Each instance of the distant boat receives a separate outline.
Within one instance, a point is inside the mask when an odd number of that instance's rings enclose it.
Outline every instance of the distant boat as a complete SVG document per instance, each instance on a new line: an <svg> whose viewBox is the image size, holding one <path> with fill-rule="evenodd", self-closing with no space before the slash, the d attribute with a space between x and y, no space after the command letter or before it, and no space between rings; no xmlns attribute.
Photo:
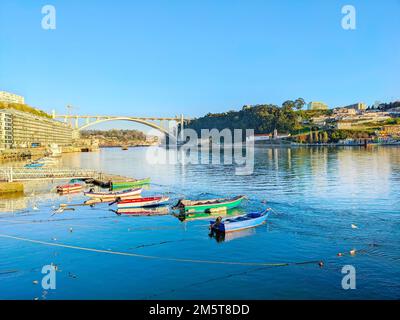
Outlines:
<svg viewBox="0 0 400 320"><path fill-rule="evenodd" d="M246 196L237 196L233 198L210 199L208 200L180 200L174 207L174 209L179 209L187 213L203 212L212 213L216 212L220 210L226 210L234 208L240 205L243 200Z"/></svg>
<svg viewBox="0 0 400 320"><path fill-rule="evenodd" d="M269 209L260 212L256 212L250 213L232 218L222 219L218 219L218 217L216 221L210 221L210 228L212 232L219 232L224 233L242 230L244 229L253 228L265 223L269 213Z"/></svg>
<svg viewBox="0 0 400 320"><path fill-rule="evenodd" d="M42 163L47 165L47 164L51 165L52 164L56 164L58 163L57 159L48 157L46 157L44 158L39 159L35 162L40 163Z"/></svg>
<svg viewBox="0 0 400 320"><path fill-rule="evenodd" d="M134 189L130 189L118 192L92 192L94 191L85 192L84 195L96 200L103 201L111 201L119 199L123 199L132 198L141 194L142 190L141 188L138 188Z"/></svg>
<svg viewBox="0 0 400 320"><path fill-rule="evenodd" d="M50 147L50 152L52 157L61 157L62 155L62 151L61 147L60 147L56 144L51 144Z"/></svg>
<svg viewBox="0 0 400 320"><path fill-rule="evenodd" d="M130 188L139 186L150 183L150 178L147 178L143 179L135 179L124 181L112 182L110 186L110 189L113 190L126 188Z"/></svg>
<svg viewBox="0 0 400 320"><path fill-rule="evenodd" d="M36 162L34 163L30 163L25 165L24 168L31 169L36 169L41 168L46 164L42 163L38 163Z"/></svg>
<svg viewBox="0 0 400 320"><path fill-rule="evenodd" d="M151 207L158 206L166 204L169 200L169 197L159 196L161 197L150 197L144 198L128 199L122 200L117 203L118 209L134 208L147 207Z"/></svg>
<svg viewBox="0 0 400 320"><path fill-rule="evenodd" d="M125 151L129 149L128 146L122 146L121 149Z"/></svg>

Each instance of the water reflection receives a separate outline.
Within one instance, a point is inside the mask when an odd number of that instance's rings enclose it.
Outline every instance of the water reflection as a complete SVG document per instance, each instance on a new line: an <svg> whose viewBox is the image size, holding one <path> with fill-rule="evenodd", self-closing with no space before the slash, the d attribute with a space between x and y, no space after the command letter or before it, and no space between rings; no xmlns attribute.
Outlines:
<svg viewBox="0 0 400 320"><path fill-rule="evenodd" d="M237 208L235 208L223 211L220 211L216 213L185 213L181 212L179 213L175 213L174 216L178 218L181 222L187 221L202 220L214 220L219 217L223 217L225 218L230 217L234 217L240 215L242 215L246 213L245 209L241 207Z"/></svg>
<svg viewBox="0 0 400 320"><path fill-rule="evenodd" d="M248 228L250 229L246 229L238 231L225 233L219 232L214 232L209 234L210 237L216 240L217 243L226 242L239 239L246 237L252 236L256 234L256 228Z"/></svg>

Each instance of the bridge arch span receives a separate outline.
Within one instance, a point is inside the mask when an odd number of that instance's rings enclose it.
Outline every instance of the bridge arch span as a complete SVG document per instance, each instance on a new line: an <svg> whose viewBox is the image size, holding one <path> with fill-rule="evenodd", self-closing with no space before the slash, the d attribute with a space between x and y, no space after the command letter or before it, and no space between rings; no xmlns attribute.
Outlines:
<svg viewBox="0 0 400 320"><path fill-rule="evenodd" d="M154 123L141 119L134 118L130 117L112 117L114 118L109 118L101 119L88 123L78 128L79 131L83 130L91 126L105 122L112 121L129 121L139 123L148 126L157 130L163 133L170 138L171 134L170 132L169 132L164 128Z"/></svg>

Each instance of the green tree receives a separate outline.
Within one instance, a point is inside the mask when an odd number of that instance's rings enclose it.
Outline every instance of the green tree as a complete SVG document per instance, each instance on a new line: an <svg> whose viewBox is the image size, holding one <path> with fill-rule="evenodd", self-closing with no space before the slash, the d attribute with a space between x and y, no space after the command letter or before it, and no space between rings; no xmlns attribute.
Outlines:
<svg viewBox="0 0 400 320"><path fill-rule="evenodd" d="M294 103L294 108L299 111L300 110L304 107L305 103L304 99L303 98L299 98L295 100Z"/></svg>

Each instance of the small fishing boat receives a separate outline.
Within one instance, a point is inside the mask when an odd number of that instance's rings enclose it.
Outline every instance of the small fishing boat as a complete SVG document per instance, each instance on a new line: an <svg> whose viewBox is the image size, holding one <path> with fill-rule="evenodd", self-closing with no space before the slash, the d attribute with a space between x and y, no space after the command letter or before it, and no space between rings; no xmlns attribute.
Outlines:
<svg viewBox="0 0 400 320"><path fill-rule="evenodd" d="M220 211L223 211L234 208L240 205L243 200L246 196L237 196L233 198L227 198L204 200L180 200L174 207L174 209L178 209L183 211L187 213L201 212L212 213Z"/></svg>
<svg viewBox="0 0 400 320"><path fill-rule="evenodd" d="M41 168L45 165L44 163L40 163L34 162L35 163L30 163L25 165L24 168L31 169L36 169Z"/></svg>
<svg viewBox="0 0 400 320"><path fill-rule="evenodd" d="M54 158L46 157L40 159L39 160L38 158L37 163L50 164L57 164L58 162L58 160Z"/></svg>
<svg viewBox="0 0 400 320"><path fill-rule="evenodd" d="M81 184L69 184L65 185L60 185L56 187L58 193L71 193L81 191L83 187Z"/></svg>
<svg viewBox="0 0 400 320"><path fill-rule="evenodd" d="M161 196L159 197L149 197L145 198L127 199L119 201L117 204L118 209L131 208L149 207L153 207L157 206L164 205L169 201L169 197Z"/></svg>
<svg viewBox="0 0 400 320"><path fill-rule="evenodd" d="M169 213L169 208L167 207L161 207L159 208L133 208L119 209L115 212L119 215L142 216L155 216L168 215Z"/></svg>
<svg viewBox="0 0 400 320"><path fill-rule="evenodd" d="M217 221L210 221L210 228L212 232L219 232L224 233L237 231L245 229L257 227L265 222L268 216L270 208L260 212L256 212L250 213L232 218L223 219L220 217L215 220Z"/></svg>
<svg viewBox="0 0 400 320"><path fill-rule="evenodd" d="M89 197L93 199L98 199L105 202L106 201L111 201L119 199L123 199L134 198L135 196L139 196L141 194L142 190L141 188L137 188L135 189L130 189L118 192L95 192L93 191L85 192L84 195Z"/></svg>
<svg viewBox="0 0 400 320"><path fill-rule="evenodd" d="M110 189L113 190L125 188L130 188L139 186L150 183L150 178L147 178L143 179L135 179L126 181L112 182L110 185Z"/></svg>

